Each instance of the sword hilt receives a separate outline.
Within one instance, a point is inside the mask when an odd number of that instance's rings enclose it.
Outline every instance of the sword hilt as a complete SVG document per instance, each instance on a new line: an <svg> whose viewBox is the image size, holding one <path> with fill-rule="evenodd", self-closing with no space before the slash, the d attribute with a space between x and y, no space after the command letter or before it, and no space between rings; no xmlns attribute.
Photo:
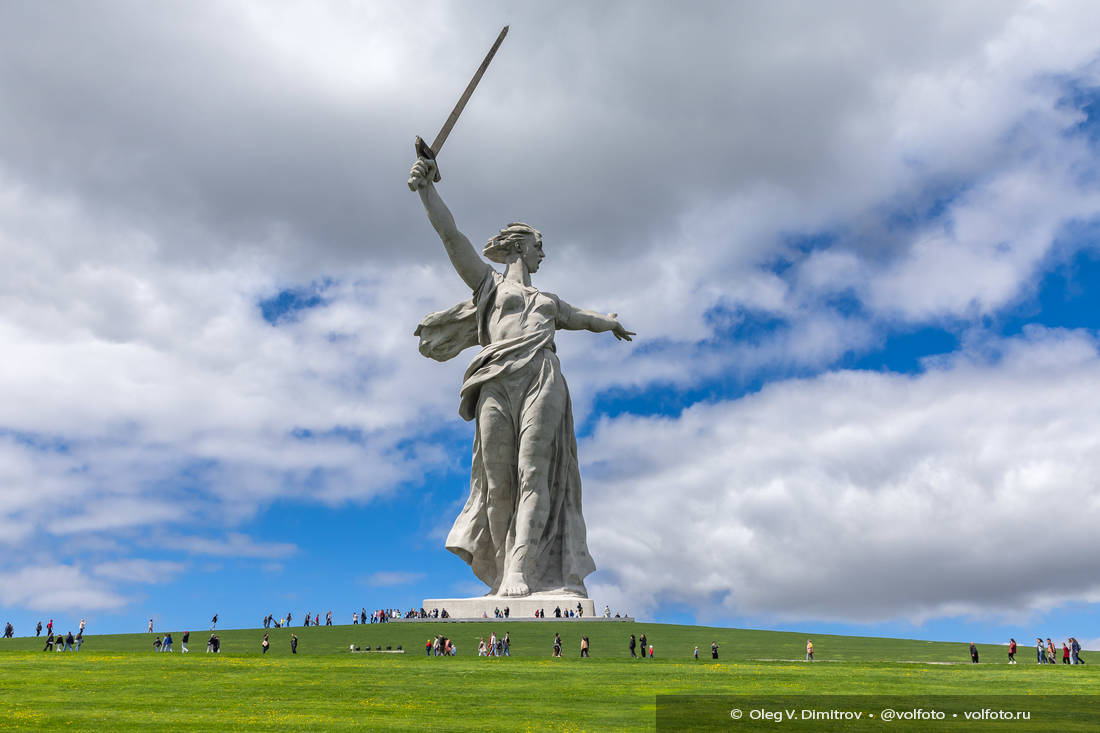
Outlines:
<svg viewBox="0 0 1100 733"><path fill-rule="evenodd" d="M415 150L418 158L424 158L429 160L436 161L436 157L435 153L432 149L420 136L416 136L415 143ZM433 182L439 182L441 178L438 167L438 163L436 163L436 168Z"/></svg>

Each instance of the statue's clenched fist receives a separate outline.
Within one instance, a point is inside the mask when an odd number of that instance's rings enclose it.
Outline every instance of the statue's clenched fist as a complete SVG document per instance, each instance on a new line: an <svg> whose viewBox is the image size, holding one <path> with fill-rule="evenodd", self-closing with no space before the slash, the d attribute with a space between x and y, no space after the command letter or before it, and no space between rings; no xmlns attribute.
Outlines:
<svg viewBox="0 0 1100 733"><path fill-rule="evenodd" d="M435 161L421 157L416 162L411 168L408 183L409 189L414 192L429 186L433 180L436 173L437 167Z"/></svg>

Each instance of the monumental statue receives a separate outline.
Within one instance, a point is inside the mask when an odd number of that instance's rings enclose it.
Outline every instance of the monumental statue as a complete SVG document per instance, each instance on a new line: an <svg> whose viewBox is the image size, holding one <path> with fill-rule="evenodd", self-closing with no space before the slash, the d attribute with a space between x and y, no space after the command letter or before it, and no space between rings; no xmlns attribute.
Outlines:
<svg viewBox="0 0 1100 733"><path fill-rule="evenodd" d="M474 297L448 310L426 316L417 329L422 354L441 361L452 358L467 347L481 347L465 374L460 393L459 415L476 423L469 498L447 537L446 548L464 559L495 596L525 596L541 592L587 598L584 578L596 568L588 550L581 506L581 486L570 398L555 350L556 329L612 332L618 339L629 341L634 334L622 326L615 316L576 308L557 296L534 288L531 279L544 258L541 232L524 223L512 223L488 240L481 253L489 260L504 266L502 274L486 263L459 229L432 181L437 171L435 161L421 156L412 167L410 179L457 273L472 291Z"/></svg>
<svg viewBox="0 0 1100 733"><path fill-rule="evenodd" d="M446 547L470 565L475 575L491 589L487 596L513 599L563 597L588 599L584 578L596 569L588 550L581 504L581 486L570 398L555 350L555 331L561 329L611 332L621 341L635 335L619 324L616 314L602 314L572 306L555 295L538 291L530 280L544 258L541 232L524 223L512 223L488 240L481 253L489 260L504 266L500 273L485 262L460 230L434 185L440 178L436 158L451 129L507 33L505 26L431 146L416 137L417 160L410 171L409 189L418 192L429 219L441 239L453 267L472 292L472 299L424 318L416 330L422 354L444 362L470 347L481 348L465 373L460 392L459 415L476 423L469 498L447 537ZM472 599L451 599L465 608L451 610L471 614L478 609Z"/></svg>

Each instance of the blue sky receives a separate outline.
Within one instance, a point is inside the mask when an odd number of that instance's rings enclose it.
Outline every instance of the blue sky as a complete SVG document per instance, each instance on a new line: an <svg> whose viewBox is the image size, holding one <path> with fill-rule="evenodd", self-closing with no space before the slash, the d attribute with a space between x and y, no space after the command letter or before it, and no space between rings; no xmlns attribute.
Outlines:
<svg viewBox="0 0 1100 733"><path fill-rule="evenodd" d="M1094 5L805 3L670 5L309 3L244 3L7 5L0 14L0 318L0 618L26 634L38 618L97 632L199 628L217 611L224 626L255 626L265 614L331 612L343 624L355 608L417 607L425 597L469 596L485 591L442 540L466 498L473 426L457 417L457 390L470 353L442 365L419 356L412 332L421 317L468 297L406 183L414 134L433 134L501 24L512 30L441 156L440 192L475 243L510 221L527 220L543 231L547 258L534 283L578 306L618 313L637 341L562 331L556 341L574 402L589 542L598 569L587 581L595 603L648 620L989 642L1072 635L1099 643L1095 478L1100 472L1100 307L1099 46Z"/></svg>

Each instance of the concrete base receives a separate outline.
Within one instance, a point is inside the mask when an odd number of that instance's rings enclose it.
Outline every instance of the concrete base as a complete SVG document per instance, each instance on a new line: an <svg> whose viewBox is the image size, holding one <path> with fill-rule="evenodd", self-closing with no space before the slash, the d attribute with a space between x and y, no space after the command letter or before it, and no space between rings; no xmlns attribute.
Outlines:
<svg viewBox="0 0 1100 733"><path fill-rule="evenodd" d="M537 595L522 597L497 597L489 596L473 598L425 599L422 606L428 613L437 608L441 611L446 610L452 619L469 619L494 618L494 611L499 608L502 612L508 606L510 619L521 619L534 618L536 610L544 610L546 618L554 618L554 607L560 607L565 614L571 609L575 613L580 602L583 612L583 619L595 619L594 603L591 599L565 595Z"/></svg>

